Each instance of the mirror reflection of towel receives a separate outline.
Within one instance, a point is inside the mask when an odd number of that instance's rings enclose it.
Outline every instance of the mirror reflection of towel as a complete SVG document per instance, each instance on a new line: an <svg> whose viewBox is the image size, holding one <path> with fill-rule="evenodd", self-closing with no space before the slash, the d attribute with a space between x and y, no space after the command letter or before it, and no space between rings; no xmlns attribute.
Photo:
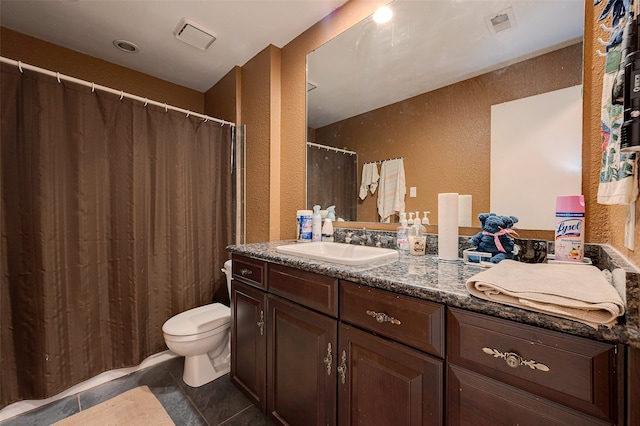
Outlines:
<svg viewBox="0 0 640 426"><path fill-rule="evenodd" d="M398 159L388 160L383 162L381 167L377 206L381 222L389 222L392 214L405 211L405 203L406 187L404 165L403 158Z"/></svg>
<svg viewBox="0 0 640 426"><path fill-rule="evenodd" d="M366 197L369 190L373 195L377 189L379 177L378 168L376 163L365 163L363 166L361 184L359 194L360 199L364 200Z"/></svg>

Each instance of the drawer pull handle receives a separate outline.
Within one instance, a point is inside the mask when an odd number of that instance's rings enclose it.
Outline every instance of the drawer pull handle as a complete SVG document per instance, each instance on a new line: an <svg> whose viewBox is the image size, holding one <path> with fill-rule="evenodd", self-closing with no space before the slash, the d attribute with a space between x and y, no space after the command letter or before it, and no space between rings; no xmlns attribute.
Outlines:
<svg viewBox="0 0 640 426"><path fill-rule="evenodd" d="M509 367L516 368L522 365L530 368L534 370L539 370L547 372L550 371L549 367L544 364L537 362L533 360L526 360L516 353L512 352L507 352L503 353L495 349L485 347L481 349L485 353L491 355L496 358L504 359Z"/></svg>
<svg viewBox="0 0 640 426"><path fill-rule="evenodd" d="M401 321L393 317L388 316L386 313L372 311L367 309L366 314L375 318L378 323L389 322L392 324L397 325L401 325Z"/></svg>
<svg viewBox="0 0 640 426"><path fill-rule="evenodd" d="M331 375L332 357L332 348L331 343L328 343L327 351L327 355L324 359L324 364L326 365L327 375L329 376Z"/></svg>
<svg viewBox="0 0 640 426"><path fill-rule="evenodd" d="M245 276L247 275L251 275L253 271L249 269L244 268L240 270L241 275Z"/></svg>
<svg viewBox="0 0 640 426"><path fill-rule="evenodd" d="M259 327L260 335L263 336L264 334L264 311L261 310L260 313L260 318L258 322L257 323L258 329Z"/></svg>
<svg viewBox="0 0 640 426"><path fill-rule="evenodd" d="M345 384L346 380L347 363L346 356L346 352L343 350L342 352L340 365L337 367L337 371L340 375L341 380L342 384Z"/></svg>

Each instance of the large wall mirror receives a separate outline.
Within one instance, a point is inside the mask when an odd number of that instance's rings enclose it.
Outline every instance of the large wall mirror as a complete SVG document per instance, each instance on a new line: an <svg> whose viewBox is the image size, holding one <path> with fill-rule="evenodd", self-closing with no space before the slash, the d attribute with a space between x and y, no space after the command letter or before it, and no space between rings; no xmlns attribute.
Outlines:
<svg viewBox="0 0 640 426"><path fill-rule="evenodd" d="M487 1L478 0L436 1L396 0L388 5L394 13L390 22L378 23L370 16L309 54L307 60L307 204L336 205L336 213L347 221L378 222L377 192L361 198L360 183L364 164L383 160L403 158L406 187L405 212L430 212L431 224L437 224L437 193L451 192L472 195L472 226L478 226L477 214L491 211L491 162L509 163L503 180L510 182L512 191L531 195L532 201L551 203L548 215L553 216L557 188L552 182L544 184L545 193L530 191L529 182L544 180L547 173L546 163L526 168L533 161L525 151L517 151L517 141L524 140L517 124L513 128L513 144L508 144L503 158L497 150L492 154L492 121L497 113L496 106L580 86L582 82L584 0L541 1L537 0ZM576 158L568 166L580 177L581 158ZM580 128L568 130L571 136L581 140ZM546 104L550 112L557 102L551 98ZM567 139L557 135L542 138ZM561 163L551 155L550 163Z"/></svg>

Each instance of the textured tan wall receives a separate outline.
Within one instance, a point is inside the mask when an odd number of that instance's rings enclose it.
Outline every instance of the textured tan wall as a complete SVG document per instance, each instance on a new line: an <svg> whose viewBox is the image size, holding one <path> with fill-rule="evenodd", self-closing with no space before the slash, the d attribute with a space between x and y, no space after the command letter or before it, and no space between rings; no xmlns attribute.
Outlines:
<svg viewBox="0 0 640 426"><path fill-rule="evenodd" d="M3 27L0 30L0 54L5 57L66 75L81 79L146 98L196 112L204 113L204 95L200 92L108 62L25 35Z"/></svg>
<svg viewBox="0 0 640 426"><path fill-rule="evenodd" d="M269 240L277 240L281 239L281 206L280 197L282 186L286 186L286 183L281 182L282 168L282 164L281 157L282 153L281 144L281 110L282 98L281 94L282 90L281 49L274 46L270 46L270 53L271 57L270 66L270 74L271 78L270 83L270 138L271 142L270 147L270 189L272 193L278 195L270 199L269 234Z"/></svg>
<svg viewBox="0 0 640 426"><path fill-rule="evenodd" d="M608 35L599 28L599 24L596 20L604 6L604 2L597 6L593 6L592 2L586 1L585 30L585 49L584 66L585 72L584 113L583 168L583 189L587 203L586 217L587 229L586 237L589 242L610 244L636 264L640 266L640 202L636 202L636 221L635 244L637 248L633 251L628 249L624 245L624 228L627 206L605 206L597 204L597 194L599 178L601 155L600 112L604 59L596 54L597 49L604 50L596 41L599 36L606 40ZM610 26L610 21L604 23Z"/></svg>
<svg viewBox="0 0 640 426"><path fill-rule="evenodd" d="M241 67L235 67L228 73L217 83L204 94L204 103L205 113L210 116L237 123L240 119L241 80Z"/></svg>
<svg viewBox="0 0 640 426"><path fill-rule="evenodd" d="M378 6L389 1L351 0L293 40L282 49L282 79L281 162L280 221L280 239L295 238L295 224L296 210L303 208L306 204L306 55L372 13Z"/></svg>
<svg viewBox="0 0 640 426"><path fill-rule="evenodd" d="M490 187L491 106L506 102L581 84L582 80L582 42L560 50L418 96L320 128L315 130L315 139L317 143L358 151L359 170L364 162L404 157L407 187L417 187L417 198L406 197L406 212L430 211L431 223L437 223L437 193L454 192L473 195L473 226L480 226L477 215L490 210ZM376 204L377 196L358 201L358 221L375 222L379 219Z"/></svg>
<svg viewBox="0 0 640 426"><path fill-rule="evenodd" d="M242 89L242 119L240 123L246 125L246 238L247 243L279 239L279 224L272 224L271 213L272 204L279 204L279 180L271 186L271 176L278 176L279 171L272 171L272 152L279 152L279 141L273 138L279 137L280 117L277 111L271 111L271 107L277 108L277 100L273 100L274 92L280 83L272 81L280 78L272 73L279 68L279 64L273 64L279 61L280 54L275 46L269 46L242 67Z"/></svg>

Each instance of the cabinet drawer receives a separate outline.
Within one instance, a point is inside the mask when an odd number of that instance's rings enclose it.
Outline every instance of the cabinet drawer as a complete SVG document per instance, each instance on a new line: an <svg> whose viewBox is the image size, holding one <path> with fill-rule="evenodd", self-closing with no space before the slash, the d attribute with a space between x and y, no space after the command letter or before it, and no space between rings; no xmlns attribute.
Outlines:
<svg viewBox="0 0 640 426"><path fill-rule="evenodd" d="M602 426L611 425L611 422L595 418L583 413L568 408L475 373L450 365L448 371L447 399L448 403L448 425L501 426L510 426L514 425L525 426L564 426L568 425L593 426Z"/></svg>
<svg viewBox="0 0 640 426"><path fill-rule="evenodd" d="M449 363L458 365L548 399L610 421L616 421L616 364L616 347L612 345L470 312L450 307L448 317L447 355Z"/></svg>
<svg viewBox="0 0 640 426"><path fill-rule="evenodd" d="M268 278L269 276L269 291L272 293L310 308L333 317L337 319L338 309L337 305L338 289L338 280L326 276L273 264L269 266Z"/></svg>
<svg viewBox="0 0 640 426"><path fill-rule="evenodd" d="M266 276L267 266L266 262L261 261L242 256L233 256L232 261L232 272L233 278L262 289L267 289L267 285Z"/></svg>
<svg viewBox="0 0 640 426"><path fill-rule="evenodd" d="M340 320L362 327L375 333L392 339L423 351L444 358L444 306L439 304L344 281L340 282Z"/></svg>

